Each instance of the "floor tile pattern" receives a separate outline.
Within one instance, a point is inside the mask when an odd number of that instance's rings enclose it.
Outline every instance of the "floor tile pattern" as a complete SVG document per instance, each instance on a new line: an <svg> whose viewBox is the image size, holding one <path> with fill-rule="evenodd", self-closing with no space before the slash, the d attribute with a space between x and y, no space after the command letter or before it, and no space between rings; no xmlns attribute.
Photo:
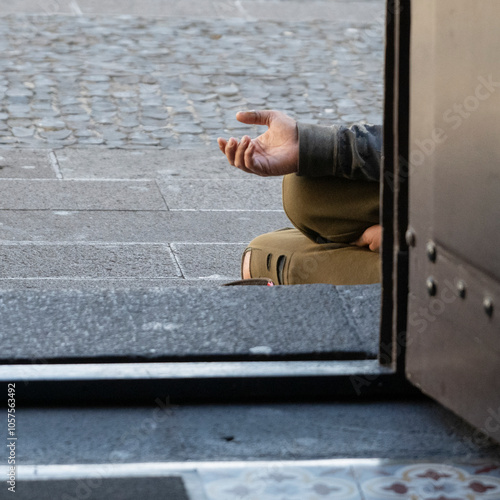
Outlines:
<svg viewBox="0 0 500 500"><path fill-rule="evenodd" d="M335 498L341 500L359 500L359 492L353 472L349 467L330 468L326 467L302 467L271 465L269 467L238 470L224 470L209 472L202 472L202 478L205 484L206 494L210 500L232 500L236 499L255 500L318 500L328 498Z"/></svg>
<svg viewBox="0 0 500 500"><path fill-rule="evenodd" d="M273 464L262 467L199 470L208 500L318 500L327 499L352 500L500 500L500 463L487 462L470 464L462 463L394 463L381 461L379 465L313 466L301 466Z"/></svg>
<svg viewBox="0 0 500 500"><path fill-rule="evenodd" d="M406 466L396 465L374 469L361 469L357 471L359 480L365 500L389 500L393 499L424 500L463 500L500 499L500 468L498 464L462 465L430 464L411 464Z"/></svg>

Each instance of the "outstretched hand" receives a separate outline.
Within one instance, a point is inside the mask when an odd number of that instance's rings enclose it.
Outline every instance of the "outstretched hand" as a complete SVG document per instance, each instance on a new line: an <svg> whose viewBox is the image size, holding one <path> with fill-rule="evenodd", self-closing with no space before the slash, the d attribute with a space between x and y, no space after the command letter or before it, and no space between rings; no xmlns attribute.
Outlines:
<svg viewBox="0 0 500 500"><path fill-rule="evenodd" d="M254 139L244 135L240 141L232 137L227 141L222 138L218 138L219 147L228 159L230 164L248 173L252 173L262 176L277 176L297 172L298 168L299 148L297 125L295 120L282 112L265 110L263 111L256 111L238 112L236 116L238 121L248 124L267 125L268 129L265 133Z"/></svg>

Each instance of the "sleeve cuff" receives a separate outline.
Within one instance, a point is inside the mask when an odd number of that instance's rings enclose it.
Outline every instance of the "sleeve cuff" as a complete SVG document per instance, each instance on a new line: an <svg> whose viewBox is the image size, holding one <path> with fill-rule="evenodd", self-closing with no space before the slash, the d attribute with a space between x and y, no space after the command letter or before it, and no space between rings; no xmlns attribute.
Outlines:
<svg viewBox="0 0 500 500"><path fill-rule="evenodd" d="M337 150L337 126L323 126L300 123L297 124L299 139L299 163L297 175L314 177L327 176L333 176L335 172L335 161Z"/></svg>

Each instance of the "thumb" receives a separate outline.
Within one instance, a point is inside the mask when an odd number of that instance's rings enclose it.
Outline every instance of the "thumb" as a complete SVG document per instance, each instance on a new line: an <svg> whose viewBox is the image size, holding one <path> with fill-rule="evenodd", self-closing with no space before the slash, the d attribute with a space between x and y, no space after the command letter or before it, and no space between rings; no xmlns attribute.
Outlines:
<svg viewBox="0 0 500 500"><path fill-rule="evenodd" d="M367 238L366 235L366 230L359 238L351 243L352 245L361 246L359 247L368 246L370 242Z"/></svg>
<svg viewBox="0 0 500 500"><path fill-rule="evenodd" d="M360 238L352 243L353 244L361 247L368 246L371 251L378 251L380 247L381 243L381 225L375 225L366 229L360 237Z"/></svg>
<svg viewBox="0 0 500 500"><path fill-rule="evenodd" d="M275 112L268 110L257 111L254 110L250 111L237 112L236 116L237 120L243 123L249 124L264 125L269 126L271 121L274 116Z"/></svg>

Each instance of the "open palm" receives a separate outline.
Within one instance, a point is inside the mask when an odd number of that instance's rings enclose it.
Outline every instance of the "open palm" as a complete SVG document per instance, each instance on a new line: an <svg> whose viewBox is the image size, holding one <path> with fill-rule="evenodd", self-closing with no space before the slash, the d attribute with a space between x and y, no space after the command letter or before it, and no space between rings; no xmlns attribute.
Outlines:
<svg viewBox="0 0 500 500"><path fill-rule="evenodd" d="M299 151L297 125L294 119L279 111L251 111L249 112L239 112L236 117L241 122L249 124L267 125L269 130L254 139L244 135L240 142L234 138L227 140L219 138L218 143L221 150L227 157L230 164L247 172L263 176L277 176L297 172Z"/></svg>

